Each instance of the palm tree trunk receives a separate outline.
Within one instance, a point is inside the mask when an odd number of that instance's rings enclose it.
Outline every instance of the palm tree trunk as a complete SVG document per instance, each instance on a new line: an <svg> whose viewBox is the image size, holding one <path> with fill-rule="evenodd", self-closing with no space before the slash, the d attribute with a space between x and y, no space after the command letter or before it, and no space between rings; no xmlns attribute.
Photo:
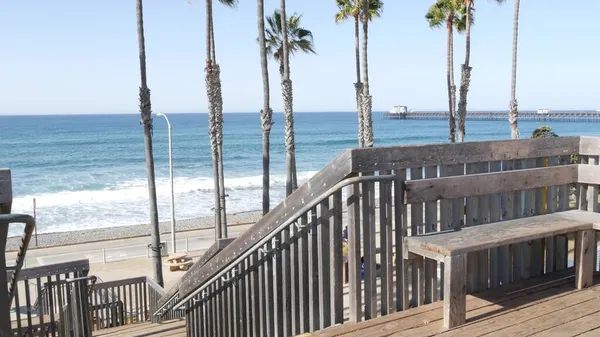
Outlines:
<svg viewBox="0 0 600 337"><path fill-rule="evenodd" d="M369 91L368 62L368 18L367 14L369 11L369 0L363 0L363 16L362 20L363 28L362 55L362 73L363 81L362 104L363 120L364 126L363 130L364 134L364 147L372 147L374 144L374 140L372 122L372 98Z"/></svg>
<svg viewBox="0 0 600 337"><path fill-rule="evenodd" d="M220 66L215 62L215 75L216 105L215 117L217 136L218 165L219 183L219 193L220 201L219 206L220 214L221 234L222 238L228 238L227 229L226 204L226 198L224 178L223 159L223 102L220 75ZM215 52L213 49L213 57L215 56ZM214 33L212 35L214 39Z"/></svg>
<svg viewBox="0 0 600 337"><path fill-rule="evenodd" d="M455 109L455 88L454 84L453 59L453 33L452 22L449 22L447 29L448 33L447 60L447 83L448 89L449 111L449 116L448 120L449 124L449 139L451 143L455 143L456 132Z"/></svg>
<svg viewBox="0 0 600 337"><path fill-rule="evenodd" d="M461 68L461 72L460 95L458 105L459 130L458 131L458 142L464 142L466 132L465 128L467 111L467 98L470 82L472 68L470 66L470 55L471 27L471 5L470 1L467 1L466 10L466 30L465 34L466 38L466 45L465 62Z"/></svg>
<svg viewBox="0 0 600 337"><path fill-rule="evenodd" d="M216 52L214 32L214 21L212 13L212 0L211 0L210 7L210 58L213 62L215 74L214 82L215 98L214 106L216 110L214 115L216 127L217 151L217 165L219 181L219 207L218 209L220 213L219 217L221 229L221 234L220 238L228 238L227 229L226 199L223 164L223 105L222 90L220 76L220 67L216 60Z"/></svg>
<svg viewBox="0 0 600 337"><path fill-rule="evenodd" d="M215 218L215 240L223 239L221 213L221 203L219 169L218 129L217 113L218 107L218 83L215 64L213 59L212 40L212 0L206 0L206 45L207 51L206 58L205 79L208 102L208 115L209 133L213 166L214 186Z"/></svg>
<svg viewBox="0 0 600 337"><path fill-rule="evenodd" d="M257 16L258 34L261 68L263 87L263 107L260 111L262 134L263 168L263 195L262 210L263 216L269 212L270 204L269 192L270 156L270 133L272 125L272 111L270 107L270 94L266 47L265 38L264 13L264 0L257 0Z"/></svg>
<svg viewBox="0 0 600 337"><path fill-rule="evenodd" d="M520 0L515 0L514 14L513 41L512 69L511 86L511 99L509 109L509 120L511 131L511 139L518 139L520 135L518 127L518 104L516 98L516 85L517 67L518 45L518 32L519 18Z"/></svg>
<svg viewBox="0 0 600 337"><path fill-rule="evenodd" d="M356 77L357 79L354 85L355 89L357 109L358 137L358 143L359 147L364 147L364 127L362 110L361 97L363 86L361 82L361 77L360 70L361 72L360 61L360 43L359 14L355 18L355 49L356 71Z"/></svg>
<svg viewBox="0 0 600 337"><path fill-rule="evenodd" d="M152 141L152 124L150 91L147 85L146 67L145 44L143 21L143 7L142 0L136 0L137 28L140 68L141 85L139 89L140 111L144 134L145 153L149 198L149 207L151 231L151 246L154 274L154 279L160 286L164 286L162 271L162 266L160 240L155 180L154 163Z"/></svg>
<svg viewBox="0 0 600 337"><path fill-rule="evenodd" d="M282 91L284 106L284 125L285 133L286 159L286 196L290 195L295 189L294 183L295 167L295 151L294 128L293 105L293 91L292 82L290 77L289 54L288 34L287 29L286 0L281 0L280 4L281 8L281 20L282 42L282 58L281 65L283 72L281 73L282 77Z"/></svg>

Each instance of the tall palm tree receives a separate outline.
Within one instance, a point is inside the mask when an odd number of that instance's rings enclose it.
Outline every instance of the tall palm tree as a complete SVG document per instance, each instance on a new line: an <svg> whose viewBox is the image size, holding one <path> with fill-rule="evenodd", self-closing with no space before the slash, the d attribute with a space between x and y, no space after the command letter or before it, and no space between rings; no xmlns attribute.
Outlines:
<svg viewBox="0 0 600 337"><path fill-rule="evenodd" d="M307 53L315 53L312 32L300 26L302 16L295 13L286 20L283 11L275 10L273 15L267 18L268 27L266 29L266 50L280 65L279 69L282 80L282 90L284 101L286 157L286 195L289 195L296 188L295 159L295 149L293 128L292 89L292 83L290 79L289 55L294 54L299 51ZM285 5L282 0L282 7L285 11Z"/></svg>
<svg viewBox="0 0 600 337"><path fill-rule="evenodd" d="M358 0L336 0L339 11L335 16L335 22L340 23L350 18L354 19L355 46L356 76L356 81L354 85L355 89L357 109L358 135L358 141L359 147L364 147L363 120L361 105L362 84L361 79L360 56L360 33L359 26L362 1ZM379 0L370 0L368 18L370 20L380 17L383 11L383 3Z"/></svg>
<svg viewBox="0 0 600 337"><path fill-rule="evenodd" d="M431 28L438 28L445 25L447 32L447 82L449 109L449 141L454 144L456 137L456 87L454 81L454 55L453 44L454 28L459 32L464 32L466 24L463 4L454 0L439 0L431 6L425 16Z"/></svg>
<svg viewBox="0 0 600 337"><path fill-rule="evenodd" d="M257 13L258 39L263 88L263 107L260 111L262 134L263 168L263 191L262 214L264 215L268 213L270 206L269 185L270 163L270 135L272 124L272 110L270 107L270 93L266 45L264 11L264 0L257 0Z"/></svg>
<svg viewBox="0 0 600 337"><path fill-rule="evenodd" d="M471 32L472 18L475 0L458 0L462 1L465 7L466 15L466 27L465 31L466 39L466 44L465 61L461 68L461 77L459 93L458 112L458 122L459 126L458 135L458 141L463 142L466 134L465 129L465 125L467 110L467 96L470 84L472 67L470 65L471 37ZM505 0L492 0L499 4L505 2Z"/></svg>
<svg viewBox="0 0 600 337"><path fill-rule="evenodd" d="M289 55L289 47L287 27L286 0L281 0L280 4L282 47L281 63L282 69L281 73L282 81L281 81L284 106L284 125L286 153L285 157L286 175L286 196L289 196L297 187L295 181L297 180L295 160L294 120L293 115L293 89L292 82L290 78Z"/></svg>
<svg viewBox="0 0 600 337"><path fill-rule="evenodd" d="M511 139L518 139L520 136L518 126L518 104L516 98L516 86L517 64L518 33L519 19L520 0L515 0L514 9L513 36L513 45L512 66L511 89L511 100L509 106L509 120L511 131Z"/></svg>
<svg viewBox="0 0 600 337"><path fill-rule="evenodd" d="M227 238L227 225L226 214L224 177L223 168L223 153L222 149L223 139L223 102L220 75L220 67L216 61L216 52L214 34L213 5L213 0L206 0L206 57L205 78L209 107L208 112L210 141L211 145L211 152L213 159L213 169L215 192L215 234L217 239ZM219 0L220 3L230 7L235 7L237 4L237 0Z"/></svg>
<svg viewBox="0 0 600 337"><path fill-rule="evenodd" d="M369 90L368 63L368 27L369 21L368 14L370 11L370 0L362 0L362 15L361 13L362 21L363 34L362 47L362 74L363 84L361 102L361 108L363 116L363 131L364 147L372 147L374 144L374 140L372 122L372 97Z"/></svg>
<svg viewBox="0 0 600 337"><path fill-rule="evenodd" d="M149 196L150 218L150 224L152 229L151 242L151 246L154 274L155 281L161 286L163 285L162 265L160 243L160 236L158 216L155 177L152 138L153 121L151 107L150 90L147 85L145 45L143 15L143 5L142 0L136 0L137 31L138 39L138 48L140 64L140 74L141 84L139 90L139 104L141 116L141 123L143 127L144 135L146 165Z"/></svg>

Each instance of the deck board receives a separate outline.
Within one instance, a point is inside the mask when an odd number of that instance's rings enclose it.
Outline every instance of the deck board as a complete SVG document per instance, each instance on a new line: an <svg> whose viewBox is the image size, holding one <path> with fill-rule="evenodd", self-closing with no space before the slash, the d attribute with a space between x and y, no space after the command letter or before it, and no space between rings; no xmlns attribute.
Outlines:
<svg viewBox="0 0 600 337"><path fill-rule="evenodd" d="M362 337L439 336L512 336L600 336L600 284L596 283L593 287L580 291L575 289L573 277L552 282L543 283L535 287L526 287L516 290L494 290L475 295L469 295L467 301L467 324L448 331L443 331L443 321L442 304L438 302L360 323L349 323L313 333L315 337Z"/></svg>
<svg viewBox="0 0 600 337"><path fill-rule="evenodd" d="M174 320L172 321L166 322L159 324L148 323L150 322L127 325L119 327L95 331L93 334L94 337L137 337L141 336L148 337L183 337L186 335L185 320Z"/></svg>

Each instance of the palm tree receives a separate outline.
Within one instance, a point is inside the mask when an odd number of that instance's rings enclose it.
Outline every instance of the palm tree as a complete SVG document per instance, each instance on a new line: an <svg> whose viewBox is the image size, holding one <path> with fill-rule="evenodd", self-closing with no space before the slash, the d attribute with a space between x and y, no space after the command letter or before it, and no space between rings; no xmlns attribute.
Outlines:
<svg viewBox="0 0 600 337"><path fill-rule="evenodd" d="M356 83L354 84L356 95L358 129L358 139L359 147L364 147L363 134L363 119L361 105L361 98L362 88L360 62L360 36L359 23L362 3L358 0L336 0L339 11L335 16L335 22L340 23L352 17L354 19L355 29L355 49L356 71ZM370 0L368 18L369 20L380 17L383 11L383 3L379 0Z"/></svg>
<svg viewBox="0 0 600 337"><path fill-rule="evenodd" d="M143 5L142 0L136 0L137 31L138 39L138 46L140 65L140 74L141 84L139 90L139 102L141 117L141 123L143 127L144 135L146 165L149 196L150 218L150 224L152 229L151 242L151 247L155 280L161 287L163 285L162 265L160 243L160 236L158 216L155 177L152 138L153 121L151 107L150 90L147 85L145 45L143 17Z"/></svg>
<svg viewBox="0 0 600 337"><path fill-rule="evenodd" d="M282 80L282 90L284 101L285 135L286 151L286 195L289 195L296 187L295 156L295 150L293 126L292 91L292 83L290 79L289 54L293 54L299 51L307 53L315 53L312 32L300 26L302 16L295 13L290 16L286 21L284 0L282 2L282 11L275 10L273 15L267 18L268 26L266 30L266 50L280 65L279 69Z"/></svg>
<svg viewBox="0 0 600 337"><path fill-rule="evenodd" d="M466 27L465 31L466 39L466 46L465 61L461 68L461 78L459 94L458 111L458 122L459 126L458 135L458 141L463 143L465 136L465 123L467 111L467 96L470 84L470 82L472 67L470 67L470 58L471 32L472 18L475 0L458 0L462 1L465 7L466 17ZM506 0L492 0L497 3L502 3Z"/></svg>
<svg viewBox="0 0 600 337"><path fill-rule="evenodd" d="M216 61L216 54L212 6L212 0L206 0L206 56L205 79L209 106L208 111L210 143L211 143L211 152L213 160L213 168L215 195L215 234L217 239L227 238L227 228L224 179L223 166L223 153L222 149L223 137L223 102L220 75L220 67ZM235 7L237 4L237 0L219 0L220 3L230 7Z"/></svg>
<svg viewBox="0 0 600 337"><path fill-rule="evenodd" d="M456 136L456 123L455 118L456 114L456 87L454 81L454 58L453 43L454 27L459 32L464 32L466 24L465 21L464 6L454 0L439 0L431 6L425 16L431 28L437 28L441 27L445 24L447 31L447 81L449 108L449 140L454 144Z"/></svg>
<svg viewBox="0 0 600 337"><path fill-rule="evenodd" d="M511 89L511 100L509 106L509 121L511 129L511 139L518 139L520 135L518 127L518 104L516 98L516 86L517 64L518 33L519 16L520 0L515 0L514 11L513 34L513 45L512 66Z"/></svg>
<svg viewBox="0 0 600 337"><path fill-rule="evenodd" d="M272 125L272 110L270 107L270 94L266 44L265 33L264 10L264 0L257 0L257 14L258 34L259 50L261 65L261 69L263 84L263 107L260 112L261 119L262 137L263 163L263 200L262 204L263 208L263 215L268 213L270 205L269 191L270 157L270 133Z"/></svg>
<svg viewBox="0 0 600 337"><path fill-rule="evenodd" d="M374 140L372 122L372 97L369 90L368 63L368 25L369 21L368 14L370 11L370 0L362 0L362 11L361 15L362 19L363 34L362 49L362 74L363 84L361 102L361 108L363 116L363 139L365 147L372 147L374 144Z"/></svg>

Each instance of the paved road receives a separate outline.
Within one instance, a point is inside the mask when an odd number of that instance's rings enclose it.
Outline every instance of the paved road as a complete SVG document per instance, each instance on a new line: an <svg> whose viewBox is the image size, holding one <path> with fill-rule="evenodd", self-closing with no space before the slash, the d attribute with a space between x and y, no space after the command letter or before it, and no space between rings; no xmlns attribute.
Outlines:
<svg viewBox="0 0 600 337"><path fill-rule="evenodd" d="M72 245L56 247L35 249L29 249L27 255L25 263L26 267L32 267L58 263L82 259L89 259L90 263L98 263L122 261L124 260L148 257L148 245L150 241L150 237L139 237L137 238L114 240ZM207 249L214 243L214 232L212 228L190 231L177 233L176 246L178 252L199 252ZM230 226L229 236L234 238L251 226L251 225ZM163 235L160 240L166 243L167 252L171 251L171 244L170 235ZM7 262L16 258L16 254L14 253L7 253Z"/></svg>

